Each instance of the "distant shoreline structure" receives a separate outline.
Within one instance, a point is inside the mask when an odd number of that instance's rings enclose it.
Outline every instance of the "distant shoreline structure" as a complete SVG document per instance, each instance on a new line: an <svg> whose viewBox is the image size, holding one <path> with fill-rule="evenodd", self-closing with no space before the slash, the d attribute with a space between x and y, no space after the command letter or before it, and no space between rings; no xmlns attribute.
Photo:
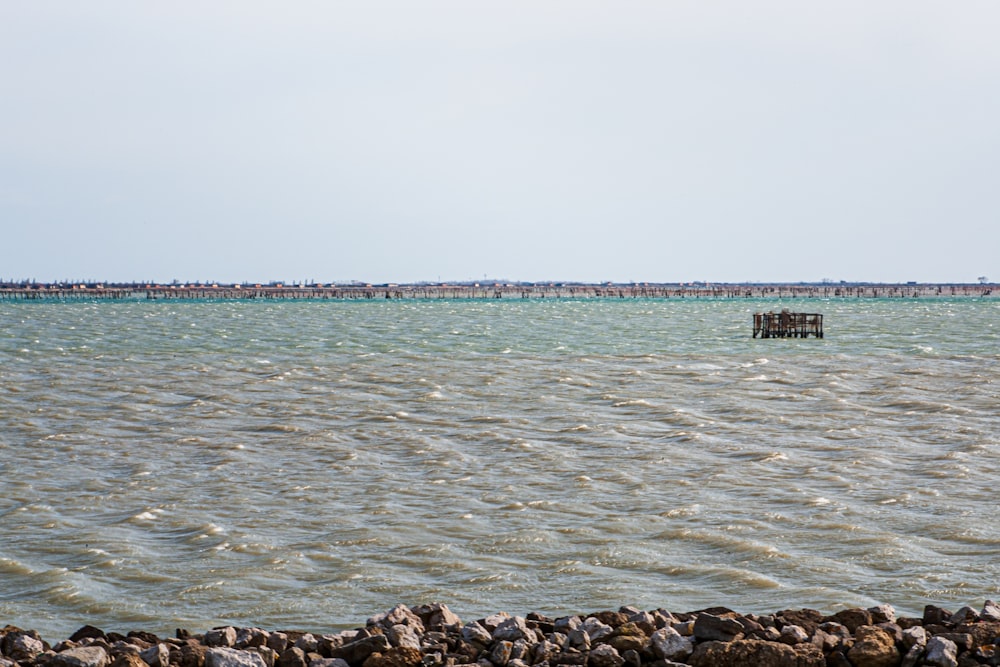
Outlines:
<svg viewBox="0 0 1000 667"><path fill-rule="evenodd" d="M45 300L112 299L127 300L208 299L231 300L270 299L335 299L340 300L377 299L489 299L682 298L851 298L1000 297L996 283L869 283L865 282L777 283L711 283L707 282L671 283L634 282L624 283L529 282L482 282L421 283L401 284L392 283L374 284L353 282L332 284L319 283L287 284L279 282L226 284L201 282L160 284L156 283L0 283L0 300Z"/></svg>

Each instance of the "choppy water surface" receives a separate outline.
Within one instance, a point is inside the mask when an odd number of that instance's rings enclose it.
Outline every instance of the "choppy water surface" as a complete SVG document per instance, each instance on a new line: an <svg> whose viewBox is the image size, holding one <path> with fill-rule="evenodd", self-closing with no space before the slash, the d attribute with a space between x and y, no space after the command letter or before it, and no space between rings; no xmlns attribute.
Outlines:
<svg viewBox="0 0 1000 667"><path fill-rule="evenodd" d="M496 611L566 613L630 605L685 611L720 603L748 613L807 606L827 611L885 602L915 614L928 602L954 606L1000 596L1000 526L996 519L1000 469L999 302L973 299L759 301L690 299L653 301L128 302L0 303L0 622L36 628L56 640L87 622L110 629L203 630L220 623L325 630L353 626L397 603L446 602L465 619ZM825 313L826 339L752 340L752 312L783 307Z"/></svg>

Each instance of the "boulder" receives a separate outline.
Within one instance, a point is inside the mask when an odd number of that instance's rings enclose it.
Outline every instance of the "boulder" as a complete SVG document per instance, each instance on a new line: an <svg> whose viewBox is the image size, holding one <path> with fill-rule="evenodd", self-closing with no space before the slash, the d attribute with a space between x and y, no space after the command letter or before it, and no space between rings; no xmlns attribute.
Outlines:
<svg viewBox="0 0 1000 667"><path fill-rule="evenodd" d="M884 629L873 626L860 626L855 633L855 644L847 651L847 657L855 667L896 667L901 662L901 656L895 644L893 637Z"/></svg>
<svg viewBox="0 0 1000 667"><path fill-rule="evenodd" d="M225 627L215 628L205 633L204 640L204 644L209 647L231 647L235 646L237 638L237 632L235 627Z"/></svg>
<svg viewBox="0 0 1000 667"><path fill-rule="evenodd" d="M385 629L399 624L412 626L415 631L422 634L425 630L423 622L419 616L403 604L399 604L388 611L374 616L368 619L366 623L367 626L379 626Z"/></svg>
<svg viewBox="0 0 1000 667"><path fill-rule="evenodd" d="M3 648L3 654L16 661L21 662L33 660L37 656L45 650L45 645L39 638L29 633L22 631L15 631L4 636L2 644Z"/></svg>
<svg viewBox="0 0 1000 667"><path fill-rule="evenodd" d="M140 657L149 667L170 667L170 650L168 645L164 643L158 643L138 653Z"/></svg>
<svg viewBox="0 0 1000 667"><path fill-rule="evenodd" d="M1000 605L991 600L987 600L980 614L981 619L989 621L1000 621Z"/></svg>
<svg viewBox="0 0 1000 667"><path fill-rule="evenodd" d="M361 666L372 653L383 653L389 650L390 646L388 639L383 635L377 634L353 641L341 647L332 649L329 657L343 659L353 667Z"/></svg>
<svg viewBox="0 0 1000 667"><path fill-rule="evenodd" d="M614 647L608 644L599 644L592 649L588 655L588 664L592 667L623 667L625 660Z"/></svg>
<svg viewBox="0 0 1000 667"><path fill-rule="evenodd" d="M955 643L947 639L937 636L928 640L925 652L924 663L935 667L957 667L958 663L957 657L958 649Z"/></svg>
<svg viewBox="0 0 1000 667"><path fill-rule="evenodd" d="M682 662L690 656L694 648L693 638L683 636L673 628L668 626L655 631L651 637L652 650L657 657L664 660Z"/></svg>
<svg viewBox="0 0 1000 667"><path fill-rule="evenodd" d="M502 621L492 633L492 640L497 641L515 641L519 639L535 639L534 631L528 628L524 618L517 616L512 616Z"/></svg>
<svg viewBox="0 0 1000 667"><path fill-rule="evenodd" d="M699 641L731 641L742 636L744 629L741 623L732 618L725 618L706 613L701 613L696 617L693 630L695 638Z"/></svg>
<svg viewBox="0 0 1000 667"><path fill-rule="evenodd" d="M147 663L140 658L138 654L128 653L122 653L117 655L111 663L111 667L148 667Z"/></svg>
<svg viewBox="0 0 1000 667"><path fill-rule="evenodd" d="M56 654L51 657L48 663L51 667L108 667L110 664L110 659L108 654L102 646L85 646L70 649Z"/></svg>
<svg viewBox="0 0 1000 667"><path fill-rule="evenodd" d="M420 650L409 647L403 646L392 647L383 653L373 653L363 663L364 667L415 667L420 664L423 656Z"/></svg>
<svg viewBox="0 0 1000 667"><path fill-rule="evenodd" d="M710 641L698 645L688 660L689 664L695 667L826 667L826 660L822 652L813 644L801 644L794 647L784 644L751 639L738 639L730 642Z"/></svg>
<svg viewBox="0 0 1000 667"><path fill-rule="evenodd" d="M827 619L841 624L847 628L850 633L855 633L859 627L872 625L872 613L866 609L854 608L840 611Z"/></svg>
<svg viewBox="0 0 1000 667"><path fill-rule="evenodd" d="M419 650L421 647L421 639L412 626L399 624L391 627L384 634L392 646L405 646Z"/></svg>
<svg viewBox="0 0 1000 667"><path fill-rule="evenodd" d="M264 658L258 653L244 650L240 650L222 646L209 648L206 652L205 657L205 667L268 667ZM235 630L233 635L235 639Z"/></svg>
<svg viewBox="0 0 1000 667"><path fill-rule="evenodd" d="M288 648L279 655L277 663L277 667L307 667L308 663L306 657L306 653L301 649L295 646Z"/></svg>

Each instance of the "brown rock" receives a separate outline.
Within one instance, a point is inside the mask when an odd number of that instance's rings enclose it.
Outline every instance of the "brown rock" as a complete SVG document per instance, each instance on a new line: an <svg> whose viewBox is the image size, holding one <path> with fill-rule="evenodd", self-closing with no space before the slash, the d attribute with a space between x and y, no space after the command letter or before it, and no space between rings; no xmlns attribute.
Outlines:
<svg viewBox="0 0 1000 667"><path fill-rule="evenodd" d="M278 656L277 667L307 667L306 654L302 649L294 646L285 650Z"/></svg>
<svg viewBox="0 0 1000 667"><path fill-rule="evenodd" d="M139 655L126 653L127 654L120 654L111 662L111 667L150 667Z"/></svg>
<svg viewBox="0 0 1000 667"><path fill-rule="evenodd" d="M364 664L368 657L375 653L387 653L390 647L388 639L383 635L378 634L356 640L336 649L331 650L330 657L343 659L353 666L358 666Z"/></svg>
<svg viewBox="0 0 1000 667"><path fill-rule="evenodd" d="M775 614L775 621L779 630L786 625L794 625L803 629L807 634L811 636L819 625L824 621L824 617L819 611L811 609L805 608L798 610L785 610Z"/></svg>
<svg viewBox="0 0 1000 667"><path fill-rule="evenodd" d="M382 653L373 653L363 662L363 667L415 667L420 664L423 656L419 650L410 647L402 646L397 647L393 647Z"/></svg>
<svg viewBox="0 0 1000 667"><path fill-rule="evenodd" d="M693 631L696 639L700 641L731 641L742 636L744 628L736 619L717 616L707 613L700 613L695 620Z"/></svg>
<svg viewBox="0 0 1000 667"><path fill-rule="evenodd" d="M709 641L698 645L688 661L693 667L825 667L826 661L821 651L813 644L801 644L796 646L750 639L740 639L730 642Z"/></svg>
<svg viewBox="0 0 1000 667"><path fill-rule="evenodd" d="M872 615L867 609L855 608L840 611L824 620L840 623L845 626L851 633L855 633L859 627L872 625Z"/></svg>
<svg viewBox="0 0 1000 667"><path fill-rule="evenodd" d="M204 667L205 661L205 656L209 647L204 646L199 643L189 640L189 642L171 651L170 664L179 667Z"/></svg>
<svg viewBox="0 0 1000 667"><path fill-rule="evenodd" d="M79 643L84 639L106 639L106 635L102 630L91 625L85 625L72 634L69 638L70 641Z"/></svg>
<svg viewBox="0 0 1000 667"><path fill-rule="evenodd" d="M855 633L855 644L847 651L847 657L855 667L895 667L900 664L901 656L895 644L893 637L884 629L873 626L860 626Z"/></svg>
<svg viewBox="0 0 1000 667"><path fill-rule="evenodd" d="M603 623L613 628L616 628L628 622L628 616L622 612L616 611L603 611L591 615Z"/></svg>
<svg viewBox="0 0 1000 667"><path fill-rule="evenodd" d="M933 605L927 605L924 610L923 619L924 626L933 625L942 625L947 623L951 620L952 613L940 607Z"/></svg>
<svg viewBox="0 0 1000 667"><path fill-rule="evenodd" d="M971 645L977 647L995 644L1000 637L1000 622L992 621L982 621L977 623L963 624L956 628L956 632L970 634L972 639Z"/></svg>

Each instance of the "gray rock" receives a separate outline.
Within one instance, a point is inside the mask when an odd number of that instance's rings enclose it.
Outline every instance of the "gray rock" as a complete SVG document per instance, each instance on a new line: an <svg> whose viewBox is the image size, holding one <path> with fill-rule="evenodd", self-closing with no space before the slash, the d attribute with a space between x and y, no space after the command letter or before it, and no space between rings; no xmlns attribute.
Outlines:
<svg viewBox="0 0 1000 667"><path fill-rule="evenodd" d="M991 600L987 600L984 605L983 609L980 613L980 617L984 620L995 621L1000 621L1000 605Z"/></svg>
<svg viewBox="0 0 1000 667"><path fill-rule="evenodd" d="M319 641L312 633L306 633L302 635L295 641L294 646L301 649L306 653L313 653L318 651Z"/></svg>
<svg viewBox="0 0 1000 667"><path fill-rule="evenodd" d="M493 638L490 632L477 622L473 621L463 626L461 632L462 638L467 642L480 645L484 647L489 646Z"/></svg>
<svg viewBox="0 0 1000 667"><path fill-rule="evenodd" d="M951 641L937 636L931 638L927 643L924 661L926 665L931 665L935 667L957 667L957 645Z"/></svg>
<svg viewBox="0 0 1000 667"><path fill-rule="evenodd" d="M514 616L506 619L501 622L492 633L492 639L495 641L514 641L520 639L534 639L534 632L529 629L524 618L518 616Z"/></svg>
<svg viewBox="0 0 1000 667"><path fill-rule="evenodd" d="M873 626L861 626L855 631L856 639L854 644L847 652L847 657L855 667L893 667L899 664L901 656L890 633L881 628Z"/></svg>
<svg viewBox="0 0 1000 667"><path fill-rule="evenodd" d="M967 606L963 606L954 613L951 618L950 621L956 625L964 623L972 623L978 620L979 614L971 607Z"/></svg>
<svg viewBox="0 0 1000 667"><path fill-rule="evenodd" d="M505 667L510 661L513 648L513 642L508 640L500 640L495 643L489 655L489 661L496 667Z"/></svg>
<svg viewBox="0 0 1000 667"><path fill-rule="evenodd" d="M570 631L582 628L582 619L578 616L569 616L556 619L554 623L554 631L569 635Z"/></svg>
<svg viewBox="0 0 1000 667"><path fill-rule="evenodd" d="M140 652L139 657L151 667L170 667L170 653L169 646L164 643L160 643Z"/></svg>
<svg viewBox="0 0 1000 667"><path fill-rule="evenodd" d="M873 624L888 623L894 623L896 620L896 614L894 609L891 605L883 604L869 608L868 610L871 614Z"/></svg>
<svg viewBox="0 0 1000 667"><path fill-rule="evenodd" d="M595 617L589 617L583 621L581 628L588 634L592 643L596 643L612 634L614 629L611 626L604 623Z"/></svg>
<svg viewBox="0 0 1000 667"><path fill-rule="evenodd" d="M6 656L18 662L32 660L46 649L42 640L25 633L18 633L12 639L10 636L6 637L4 642Z"/></svg>
<svg viewBox="0 0 1000 667"><path fill-rule="evenodd" d="M388 639L384 635L377 634L355 640L338 648L332 649L329 657L334 658L340 658L346 661L351 665L361 665L373 653L377 652L382 653L388 650L390 646Z"/></svg>
<svg viewBox="0 0 1000 667"><path fill-rule="evenodd" d="M236 640L234 646L242 649L255 648L267 645L270 633L259 628L242 628L237 631Z"/></svg>
<svg viewBox="0 0 1000 667"><path fill-rule="evenodd" d="M54 667L107 667L110 663L110 657L103 647L99 646L87 646L74 648L53 655L48 664Z"/></svg>
<svg viewBox="0 0 1000 667"><path fill-rule="evenodd" d="M288 635L283 632L270 632L267 641L266 645L278 654L283 653L288 647Z"/></svg>
<svg viewBox="0 0 1000 667"><path fill-rule="evenodd" d="M306 653L301 649L293 646L287 649L280 654L277 663L279 667L307 667L308 662L306 657Z"/></svg>
<svg viewBox="0 0 1000 667"><path fill-rule="evenodd" d="M377 625L385 629L399 624L412 626L416 632L422 634L425 630L423 623L419 616L403 604L399 604L387 612L369 618L366 624L370 626Z"/></svg>
<svg viewBox="0 0 1000 667"><path fill-rule="evenodd" d="M208 650L205 655L205 667L268 667L265 660L259 653L255 652L235 649L227 647L213 647Z"/></svg>
<svg viewBox="0 0 1000 667"><path fill-rule="evenodd" d="M721 617L705 613L700 613L695 620L694 627L694 637L700 641L731 641L742 635L744 630L743 626L734 619Z"/></svg>
<svg viewBox="0 0 1000 667"><path fill-rule="evenodd" d="M914 626L903 631L903 635L902 642L908 649L916 646L921 648L925 647L928 640L928 636L926 630L921 626Z"/></svg>
<svg viewBox="0 0 1000 667"><path fill-rule="evenodd" d="M386 636L392 646L403 646L417 649L421 649L421 641L419 636L412 626L397 624L389 628L385 633Z"/></svg>
<svg viewBox="0 0 1000 667"><path fill-rule="evenodd" d="M348 663L344 660L339 658L318 658L312 660L308 663L308 667L350 667Z"/></svg>
<svg viewBox="0 0 1000 667"><path fill-rule="evenodd" d="M682 661L686 660L693 651L694 645L692 638L683 636L673 628L668 626L654 632L651 636L651 643L653 651L660 659Z"/></svg>
<svg viewBox="0 0 1000 667"><path fill-rule="evenodd" d="M779 641L785 644L792 645L800 644L809 641L809 637L805 630L799 626L795 625L786 625L781 629L780 634Z"/></svg>
<svg viewBox="0 0 1000 667"><path fill-rule="evenodd" d="M899 667L915 667L920 664L924 649L924 645L913 645L908 649L901 662Z"/></svg>
<svg viewBox="0 0 1000 667"><path fill-rule="evenodd" d="M0 667L18 667L18 664L14 661L5 657L2 655L0 655Z"/></svg>
<svg viewBox="0 0 1000 667"><path fill-rule="evenodd" d="M591 649L591 642L589 634L583 628L577 628L572 630L566 635L570 646L579 650L587 652Z"/></svg>
<svg viewBox="0 0 1000 667"><path fill-rule="evenodd" d="M607 644L599 644L592 649L588 655L588 664L592 667L622 667L625 661L615 648Z"/></svg>
<svg viewBox="0 0 1000 667"><path fill-rule="evenodd" d="M237 637L237 630L233 627L214 628L204 634L204 645L211 647L234 647Z"/></svg>

